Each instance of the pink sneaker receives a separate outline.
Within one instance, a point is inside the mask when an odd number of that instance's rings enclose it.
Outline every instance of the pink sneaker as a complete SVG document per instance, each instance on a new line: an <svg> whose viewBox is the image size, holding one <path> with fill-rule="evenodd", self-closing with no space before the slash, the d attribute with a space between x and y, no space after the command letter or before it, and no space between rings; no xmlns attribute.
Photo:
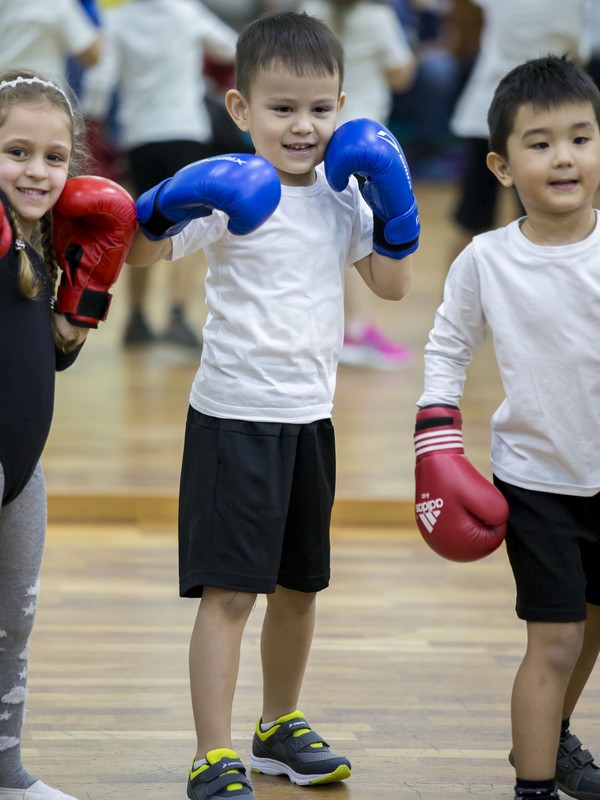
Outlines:
<svg viewBox="0 0 600 800"><path fill-rule="evenodd" d="M388 338L373 325L367 325L357 334L345 332L343 349L339 363L348 366L359 366L392 371L406 368L411 360L411 353L409 348L404 345L396 343Z"/></svg>

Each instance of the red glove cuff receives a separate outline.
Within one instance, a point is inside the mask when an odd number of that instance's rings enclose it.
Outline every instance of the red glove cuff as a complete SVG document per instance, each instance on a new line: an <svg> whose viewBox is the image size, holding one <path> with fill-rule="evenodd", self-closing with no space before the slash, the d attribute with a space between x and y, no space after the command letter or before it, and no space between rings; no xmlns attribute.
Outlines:
<svg viewBox="0 0 600 800"><path fill-rule="evenodd" d="M97 327L99 321L104 321L107 317L112 298L111 294L105 291L98 291L87 288L81 289L65 285L59 285L57 293L55 311L67 315L72 323L81 327Z"/></svg>
<svg viewBox="0 0 600 800"><path fill-rule="evenodd" d="M441 451L453 454L464 454L462 431L462 417L459 409L453 406L429 406L422 409L417 413L414 440L417 461L428 453Z"/></svg>

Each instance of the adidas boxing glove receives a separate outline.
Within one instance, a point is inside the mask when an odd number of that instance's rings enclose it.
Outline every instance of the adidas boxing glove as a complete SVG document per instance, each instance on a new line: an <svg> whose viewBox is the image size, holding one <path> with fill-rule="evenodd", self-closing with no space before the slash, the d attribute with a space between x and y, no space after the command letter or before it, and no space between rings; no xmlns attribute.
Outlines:
<svg viewBox="0 0 600 800"><path fill-rule="evenodd" d="M417 414L414 438L416 456L415 479L415 515L418 528L426 543L439 555L452 561L467 562L483 558L498 548L504 539L508 514L508 504L499 490L477 471L466 458L463 447L460 410L454 406L439 405L422 408Z"/></svg>

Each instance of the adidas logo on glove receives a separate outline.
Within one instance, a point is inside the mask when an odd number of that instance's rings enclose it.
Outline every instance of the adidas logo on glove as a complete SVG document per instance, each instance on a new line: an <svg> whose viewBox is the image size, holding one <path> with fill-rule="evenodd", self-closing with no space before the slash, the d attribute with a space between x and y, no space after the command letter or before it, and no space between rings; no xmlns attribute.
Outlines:
<svg viewBox="0 0 600 800"><path fill-rule="evenodd" d="M431 534L444 505L444 502L442 498L436 498L416 503L415 507L415 511L421 523L430 534Z"/></svg>

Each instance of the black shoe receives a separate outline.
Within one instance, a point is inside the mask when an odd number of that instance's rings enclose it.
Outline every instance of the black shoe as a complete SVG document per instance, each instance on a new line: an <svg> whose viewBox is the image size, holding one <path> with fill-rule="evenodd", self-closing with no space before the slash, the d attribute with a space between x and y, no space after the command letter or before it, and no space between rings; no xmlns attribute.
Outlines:
<svg viewBox="0 0 600 800"><path fill-rule="evenodd" d="M149 326L143 313L139 311L132 312L126 325L123 340L124 345L128 345L147 344L155 341L155 336Z"/></svg>
<svg viewBox="0 0 600 800"><path fill-rule="evenodd" d="M595 764L594 759L590 752L582 749L581 743L577 736L570 734L559 742L555 777L558 788L566 794L578 800L600 800L600 768ZM514 768L514 759L512 749L507 758Z"/></svg>
<svg viewBox="0 0 600 800"><path fill-rule="evenodd" d="M195 333L183 318L172 317L165 332L161 338L164 342L181 346L196 349L199 353L202 349L202 341Z"/></svg>
<svg viewBox="0 0 600 800"><path fill-rule="evenodd" d="M515 793L514 800L534 800L541 797L539 791L532 789L520 789L518 794ZM542 800L561 800L558 793L555 788L550 795L544 795Z"/></svg>
<svg viewBox="0 0 600 800"><path fill-rule="evenodd" d="M594 758L588 750L583 750L580 741L576 735L569 734L566 738L560 741L558 750L556 776L557 785L564 793L578 800L600 800L600 768L594 762Z"/></svg>

